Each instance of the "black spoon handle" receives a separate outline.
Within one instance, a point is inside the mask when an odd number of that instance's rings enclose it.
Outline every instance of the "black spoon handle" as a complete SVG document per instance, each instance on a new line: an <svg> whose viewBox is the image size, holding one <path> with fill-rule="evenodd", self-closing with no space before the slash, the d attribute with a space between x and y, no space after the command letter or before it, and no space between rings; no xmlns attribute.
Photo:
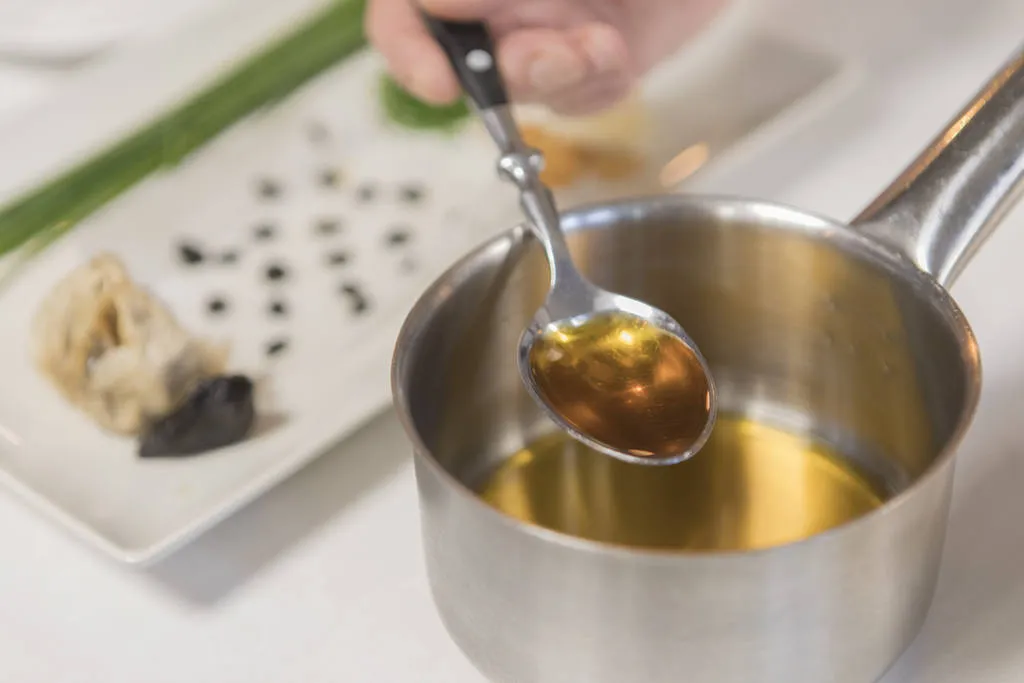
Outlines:
<svg viewBox="0 0 1024 683"><path fill-rule="evenodd" d="M424 14L424 20L428 29L447 56L463 89L474 104L481 111L508 104L506 89L498 67L494 42L485 24L481 22L463 22L443 20Z"/></svg>

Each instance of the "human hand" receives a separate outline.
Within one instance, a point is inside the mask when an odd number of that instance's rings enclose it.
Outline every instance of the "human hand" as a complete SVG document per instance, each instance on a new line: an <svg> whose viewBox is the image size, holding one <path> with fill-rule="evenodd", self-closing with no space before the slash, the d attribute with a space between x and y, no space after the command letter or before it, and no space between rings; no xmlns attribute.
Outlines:
<svg viewBox="0 0 1024 683"><path fill-rule="evenodd" d="M443 53L423 26L417 7L444 19L486 21L495 38L499 63L512 99L519 102L543 104L562 114L589 114L614 104L628 93L637 79L705 26L727 0L370 0L366 19L368 37L385 58L394 77L413 94L429 103L444 104L457 99L460 87Z"/></svg>

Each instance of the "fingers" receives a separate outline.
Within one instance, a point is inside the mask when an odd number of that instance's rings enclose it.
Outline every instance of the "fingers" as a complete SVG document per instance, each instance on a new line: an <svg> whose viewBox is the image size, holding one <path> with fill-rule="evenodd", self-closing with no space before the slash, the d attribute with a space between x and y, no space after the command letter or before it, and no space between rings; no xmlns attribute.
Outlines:
<svg viewBox="0 0 1024 683"><path fill-rule="evenodd" d="M597 113L616 104L628 95L632 86L632 79L624 79L600 80L589 83L586 86L568 91L564 94L553 98L547 101L547 106L556 113L567 116L583 116Z"/></svg>
<svg viewBox="0 0 1024 683"><path fill-rule="evenodd" d="M513 99L523 102L543 103L562 113L569 114L589 113L612 104L628 93L633 81L626 44L616 29L602 23L591 23L567 31L552 29L525 29L514 32L503 39L499 47L499 58Z"/></svg>
<svg viewBox="0 0 1024 683"><path fill-rule="evenodd" d="M726 8L727 0L666 0L657 3L658 11L636 13L635 20L630 25L628 38L634 50L635 66L639 72L647 71L681 48L709 25Z"/></svg>
<svg viewBox="0 0 1024 683"><path fill-rule="evenodd" d="M578 85L585 80L590 70L587 58L562 30L544 28L517 30L502 39L498 47L498 56L504 78L512 96L515 100L534 101L543 100L549 95Z"/></svg>
<svg viewBox="0 0 1024 683"><path fill-rule="evenodd" d="M633 83L633 70L625 40L619 30L605 23L591 22L571 28L520 28L498 36L498 58L511 96L515 101L546 104L562 114L585 114L608 106L627 94ZM460 87L444 54L424 27L414 2L420 1L426 11L452 19L476 19L493 15L505 0L372 0L367 11L366 30L369 39L384 57L395 79L419 99L440 105L454 100L460 95Z"/></svg>
<svg viewBox="0 0 1024 683"><path fill-rule="evenodd" d="M508 0L419 0L419 5L427 12L441 18L456 20L478 20L491 15L497 10L501 8L503 2Z"/></svg>
<svg viewBox="0 0 1024 683"><path fill-rule="evenodd" d="M411 0L372 0L367 9L366 20L366 33L369 40L383 56L393 77L405 88L415 96L429 103L445 104L457 99L460 93L460 88L444 54L426 30ZM450 0L452 4L460 4Z"/></svg>

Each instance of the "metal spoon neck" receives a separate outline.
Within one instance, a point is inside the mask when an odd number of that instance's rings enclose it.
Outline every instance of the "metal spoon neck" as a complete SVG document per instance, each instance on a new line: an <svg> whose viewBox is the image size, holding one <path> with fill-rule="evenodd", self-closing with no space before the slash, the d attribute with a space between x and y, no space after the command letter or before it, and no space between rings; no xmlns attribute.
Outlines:
<svg viewBox="0 0 1024 683"><path fill-rule="evenodd" d="M530 224L531 230L544 249L549 265L553 287L561 282L583 280L575 268L561 227L560 218L553 195L540 178L540 172L543 167L543 157L540 151L525 144L514 119L507 105L498 105L479 112L482 121L501 153L498 163L499 174L519 190L521 207Z"/></svg>
<svg viewBox="0 0 1024 683"><path fill-rule="evenodd" d="M538 183L538 187L520 188L520 204L534 235L544 250L550 268L551 286L555 288L567 281L574 281L582 279L575 267L565 236L560 227L560 217L552 199L549 190Z"/></svg>

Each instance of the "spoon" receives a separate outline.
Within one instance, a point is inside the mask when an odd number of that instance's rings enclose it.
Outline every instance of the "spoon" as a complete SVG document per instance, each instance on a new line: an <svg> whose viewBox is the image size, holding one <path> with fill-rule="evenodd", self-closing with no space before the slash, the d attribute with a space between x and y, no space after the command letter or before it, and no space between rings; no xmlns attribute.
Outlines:
<svg viewBox="0 0 1024 683"><path fill-rule="evenodd" d="M521 207L546 256L550 273L550 285L546 300L520 338L517 353L518 368L528 392L557 425L590 448L623 461L662 466L682 462L697 453L710 435L717 412L715 389L706 360L680 325L668 314L641 301L601 289L588 280L574 267L552 194L539 177L544 162L540 152L525 145L511 112L505 87L497 65L493 41L485 25L478 22L453 22L425 15L426 26L446 54L462 86L500 152L499 173L519 189Z"/></svg>

